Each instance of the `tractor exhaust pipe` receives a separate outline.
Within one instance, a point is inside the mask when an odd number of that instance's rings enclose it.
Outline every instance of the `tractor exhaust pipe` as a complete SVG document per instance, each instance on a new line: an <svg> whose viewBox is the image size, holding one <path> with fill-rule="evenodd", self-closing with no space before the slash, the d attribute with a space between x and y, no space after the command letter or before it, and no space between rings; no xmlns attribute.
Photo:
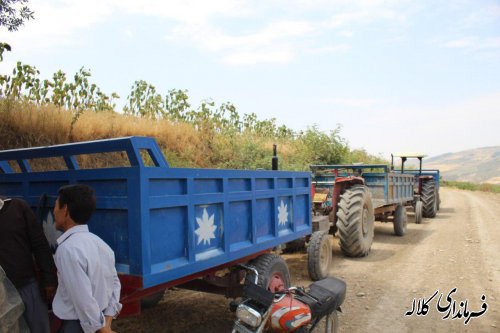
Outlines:
<svg viewBox="0 0 500 333"><path fill-rule="evenodd" d="M275 144L273 144L273 149L272 166L272 170L278 170L278 164L277 149L277 145Z"/></svg>

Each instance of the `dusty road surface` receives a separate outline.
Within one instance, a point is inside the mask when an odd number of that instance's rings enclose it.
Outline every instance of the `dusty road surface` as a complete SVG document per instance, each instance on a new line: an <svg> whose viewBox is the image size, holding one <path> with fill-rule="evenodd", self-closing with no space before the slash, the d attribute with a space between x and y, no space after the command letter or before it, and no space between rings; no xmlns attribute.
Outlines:
<svg viewBox="0 0 500 333"><path fill-rule="evenodd" d="M419 225L413 224L413 215L409 214L408 233L403 237L394 236L392 224L376 223L374 241L371 252L367 257L354 259L344 257L340 251L337 238L333 239L334 262L330 274L346 280L348 288L346 300L342 309L340 332L385 332L500 332L500 195L443 188L441 192L442 204L438 216L433 219L426 219ZM182 290L168 291L159 305L146 311L139 317L115 320L114 329L118 332L230 332L234 315L228 310L228 300L220 296ZM307 273L306 254L298 253L284 256L290 268L293 285L306 285L310 283ZM418 301L430 298L437 293L428 303L426 315L416 315L417 309L410 315L414 298L418 309ZM459 312L463 315L466 301L469 314L474 313L478 317L470 317L466 326L466 317L450 319ZM442 308L438 310L438 297L443 294L439 304Z"/></svg>

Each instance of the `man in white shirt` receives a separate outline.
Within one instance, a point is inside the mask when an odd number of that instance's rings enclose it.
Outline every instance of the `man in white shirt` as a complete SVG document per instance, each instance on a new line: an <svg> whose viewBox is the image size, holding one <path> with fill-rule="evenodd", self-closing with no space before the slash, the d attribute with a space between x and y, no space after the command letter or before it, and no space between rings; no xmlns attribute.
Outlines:
<svg viewBox="0 0 500 333"><path fill-rule="evenodd" d="M86 185L79 184L60 187L54 210L54 217L56 228L64 233L57 240L58 246L55 256L59 283L53 303L53 312L63 321L59 333L111 333L111 320L118 315L122 306L119 302L121 288L115 267L114 251L96 235L89 232L87 222L95 209L96 201L93 189Z"/></svg>

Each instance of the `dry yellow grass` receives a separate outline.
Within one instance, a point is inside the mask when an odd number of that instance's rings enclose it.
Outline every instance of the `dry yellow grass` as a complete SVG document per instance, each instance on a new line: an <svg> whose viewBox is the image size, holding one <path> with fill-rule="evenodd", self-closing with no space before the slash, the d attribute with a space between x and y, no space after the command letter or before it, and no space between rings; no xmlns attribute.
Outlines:
<svg viewBox="0 0 500 333"><path fill-rule="evenodd" d="M167 120L154 120L125 115L113 112L97 112L86 111L81 114L70 133L70 129L73 116L72 112L52 106L39 106L7 100L0 100L0 150L6 149L41 146L129 136L146 136L155 138L172 166L181 167L234 167L235 161L243 157L250 158L249 153L245 147L257 144L271 156L273 140L246 135L226 136L211 131L198 130L188 123L174 123ZM78 159L81 168L96 166L96 161L83 156ZM280 155L286 159L286 155L293 154L294 149L284 144L280 144ZM118 156L109 156L99 161L100 166L114 165ZM46 160L41 168L55 168L59 162L47 163ZM241 167L246 167L243 161Z"/></svg>

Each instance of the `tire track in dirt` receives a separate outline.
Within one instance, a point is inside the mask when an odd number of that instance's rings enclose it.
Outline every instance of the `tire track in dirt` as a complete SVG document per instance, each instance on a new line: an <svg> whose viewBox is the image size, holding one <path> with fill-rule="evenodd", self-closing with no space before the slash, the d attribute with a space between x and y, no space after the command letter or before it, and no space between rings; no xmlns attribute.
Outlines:
<svg viewBox="0 0 500 333"><path fill-rule="evenodd" d="M498 196L491 199L492 203L486 204L483 198L478 199L475 193L443 189L442 194L443 202L441 211L435 219L425 219L422 225L410 224L408 234L400 239L391 235L392 225L377 226L372 258L364 258L363 267L350 264L338 271L334 267L332 274L344 274L349 287L355 287L348 295L351 301L347 302L343 319L345 324L340 326L344 332L498 332L500 323L498 295L499 280L495 273L499 271L491 265L488 253L497 251L498 242L493 244L482 234L489 234L488 230L497 227L493 219L487 217L495 216L492 206L499 206ZM485 293L490 311L480 318L472 319L468 325L464 325L464 319L442 320L443 314L436 310L436 300L429 302L429 313L425 316L404 316L405 312L411 309L413 299L428 298L438 290L446 297L454 286L458 291L452 295L457 302L468 299L469 311L479 311L482 305L481 296ZM356 268L366 281L364 286L356 276ZM384 252L392 254L384 258L380 256ZM354 279L354 283L349 283L349 279Z"/></svg>

